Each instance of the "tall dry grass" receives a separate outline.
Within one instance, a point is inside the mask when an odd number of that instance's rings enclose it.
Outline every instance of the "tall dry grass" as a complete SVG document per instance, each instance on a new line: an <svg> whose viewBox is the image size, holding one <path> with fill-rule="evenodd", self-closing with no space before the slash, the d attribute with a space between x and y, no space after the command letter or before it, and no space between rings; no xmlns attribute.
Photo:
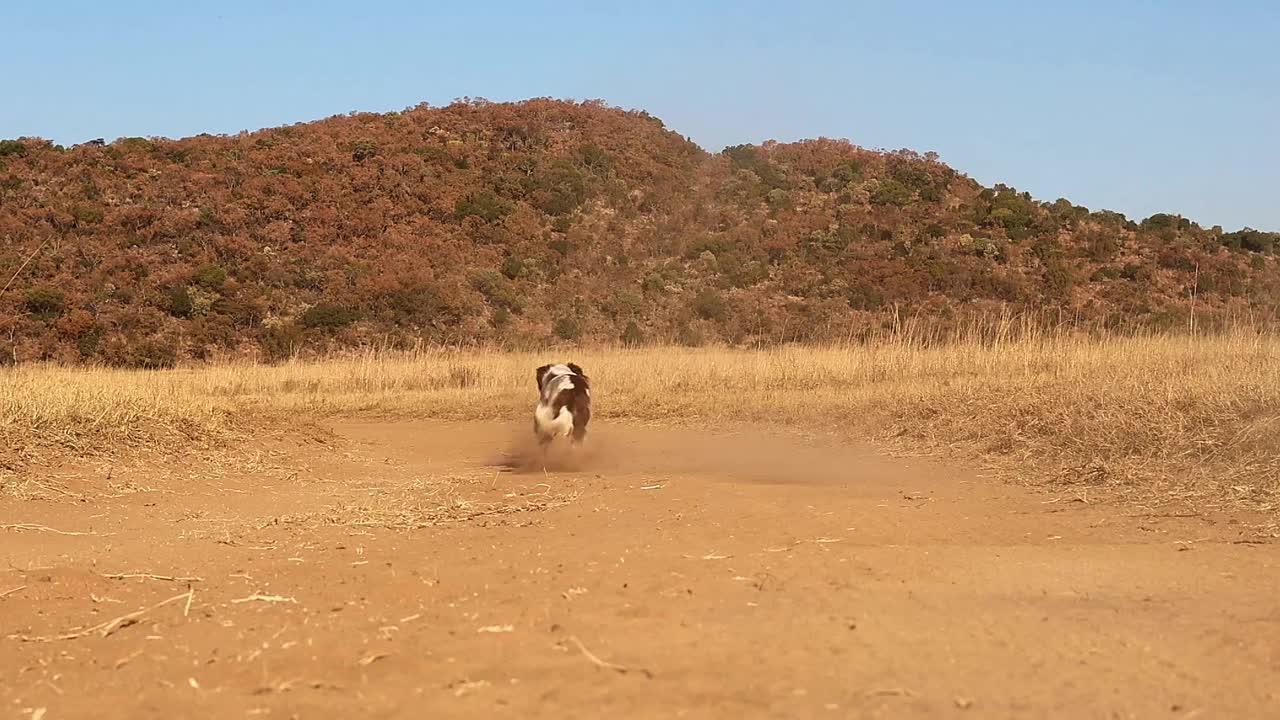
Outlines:
<svg viewBox="0 0 1280 720"><path fill-rule="evenodd" d="M1240 331L1212 336L1087 337L1025 328L987 329L939 343L920 333L899 332L866 344L831 347L785 347L763 350L665 348L580 350L571 354L593 376L597 417L668 422L758 422L827 429L880 439L926 452L949 451L980 459L1031 482L1079 483L1137 495L1273 509L1280 494L1280 338L1266 333ZM0 370L0 437L11 464L52 451L91 452L180 442L213 445L234 439L262 423L284 425L302 418L365 414L463 419L520 417L534 392L533 367L556 358L528 353L440 350L406 353L372 352L325 360L272 366L237 364L152 372L29 366Z"/></svg>

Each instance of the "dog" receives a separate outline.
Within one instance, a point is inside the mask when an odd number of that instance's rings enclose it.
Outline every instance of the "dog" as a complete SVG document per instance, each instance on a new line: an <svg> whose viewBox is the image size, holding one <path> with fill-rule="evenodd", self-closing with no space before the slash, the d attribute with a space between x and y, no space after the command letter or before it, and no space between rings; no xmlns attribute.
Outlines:
<svg viewBox="0 0 1280 720"><path fill-rule="evenodd" d="M568 437L572 446L578 446L584 441L591 414L591 400L589 380L580 367L573 363L543 365L536 369L536 379L540 397L534 412L534 433L544 453L554 439Z"/></svg>

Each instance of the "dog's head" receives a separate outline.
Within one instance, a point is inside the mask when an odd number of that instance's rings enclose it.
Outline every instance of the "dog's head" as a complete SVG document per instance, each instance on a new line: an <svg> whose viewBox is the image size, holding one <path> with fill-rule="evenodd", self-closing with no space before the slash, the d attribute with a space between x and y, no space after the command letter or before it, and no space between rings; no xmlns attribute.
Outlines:
<svg viewBox="0 0 1280 720"><path fill-rule="evenodd" d="M564 364L548 364L537 368L535 372L537 386L540 392L545 389L547 382L561 375L572 375L577 378L581 379L583 387L587 386L588 379L585 375L581 367L574 363L568 363Z"/></svg>

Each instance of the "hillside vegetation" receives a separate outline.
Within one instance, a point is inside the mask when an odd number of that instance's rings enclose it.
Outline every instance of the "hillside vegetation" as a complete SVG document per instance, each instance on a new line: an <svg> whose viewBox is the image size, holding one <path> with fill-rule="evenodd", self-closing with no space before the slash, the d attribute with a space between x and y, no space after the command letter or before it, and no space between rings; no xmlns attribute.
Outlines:
<svg viewBox="0 0 1280 720"><path fill-rule="evenodd" d="M1207 229L1176 215L1160 214L1138 221L1059 200L1045 203L1005 186L986 188L927 154L871 151L837 139L734 147L709 154L647 114L588 103L540 99L511 104L468 101L383 114L356 114L232 136L205 135L178 140L129 138L65 148L37 139L0 140L0 284L0 363L43 359L147 368L228 355L278 359L294 353L363 346L403 348L419 344L652 343L756 345L790 341L858 338L910 316L944 330L971 315L1013 310L1109 328L1180 327L1243 315L1269 322L1280 310L1277 233Z"/></svg>

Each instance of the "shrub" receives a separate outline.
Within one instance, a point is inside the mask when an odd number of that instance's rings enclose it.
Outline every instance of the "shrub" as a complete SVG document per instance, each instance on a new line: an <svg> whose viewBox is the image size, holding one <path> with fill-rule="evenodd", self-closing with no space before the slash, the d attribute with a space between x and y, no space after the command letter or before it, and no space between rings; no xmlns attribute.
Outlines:
<svg viewBox="0 0 1280 720"><path fill-rule="evenodd" d="M46 319L58 316L65 311L66 305L65 294L60 290L52 288L38 288L27 291L24 303L27 310L34 315Z"/></svg>
<svg viewBox="0 0 1280 720"><path fill-rule="evenodd" d="M300 316L299 321L304 327L311 329L321 328L326 329L334 329L343 327L352 323L358 318L355 311L336 303L326 302L321 302L308 309Z"/></svg>
<svg viewBox="0 0 1280 720"><path fill-rule="evenodd" d="M1157 262L1160 267L1179 271L1190 272L1194 270L1196 266L1195 260L1189 256L1185 248L1165 247L1160 250L1157 258Z"/></svg>
<svg viewBox="0 0 1280 720"><path fill-rule="evenodd" d="M100 223L104 217L104 212L100 207L84 204L77 204L72 208L71 213L77 225L78 226L91 225Z"/></svg>
<svg viewBox="0 0 1280 720"><path fill-rule="evenodd" d="M27 154L27 148L25 144L18 140L9 139L7 140L0 140L0 157L12 156L23 156Z"/></svg>
<svg viewBox="0 0 1280 720"><path fill-rule="evenodd" d="M190 336L193 352L200 356L207 356L210 348L231 348L237 346L239 339L237 329L231 318L224 315L215 315L208 317L197 318L191 325Z"/></svg>
<svg viewBox="0 0 1280 720"><path fill-rule="evenodd" d="M212 291L218 291L222 289L228 277L226 270L215 264L210 263L199 266L192 274L192 282L196 285Z"/></svg>
<svg viewBox="0 0 1280 720"><path fill-rule="evenodd" d="M166 292L165 299L164 308L167 312L176 317L187 318L191 316L193 311L193 302L185 286L176 286L171 288Z"/></svg>
<svg viewBox="0 0 1280 720"><path fill-rule="evenodd" d="M1036 207L1029 195L998 184L994 190L984 190L981 197L989 200L990 205L980 209L976 214L975 220L980 224L989 224L993 223L1002 227L1011 239L1019 240L1028 236L1036 215Z"/></svg>
<svg viewBox="0 0 1280 720"><path fill-rule="evenodd" d="M436 285L420 281L406 283L379 293L376 302L382 321L402 325L442 327L456 324L460 319L457 309L445 301Z"/></svg>
<svg viewBox="0 0 1280 720"><path fill-rule="evenodd" d="M553 329L554 334L559 338L572 341L578 339L581 335L582 331L580 325L576 319L570 316L559 318L554 324Z"/></svg>
<svg viewBox="0 0 1280 720"><path fill-rule="evenodd" d="M703 345L705 341L701 332L696 328L687 323L680 326L677 330L677 334L676 341L681 345L688 347L699 347Z"/></svg>
<svg viewBox="0 0 1280 720"><path fill-rule="evenodd" d="M1115 279L1121 277L1121 268L1111 265L1103 265L1093 272L1089 280L1093 282L1098 282Z"/></svg>
<svg viewBox="0 0 1280 720"><path fill-rule="evenodd" d="M289 359L301 349L304 340L302 329L292 324L282 324L268 328L259 341L259 346L263 359L268 362L278 362Z"/></svg>
<svg viewBox="0 0 1280 720"><path fill-rule="evenodd" d="M218 293L206 289L200 286L191 286L186 289L191 308L190 313L193 316L205 316L212 310L221 297Z"/></svg>
<svg viewBox="0 0 1280 720"><path fill-rule="evenodd" d="M587 199L587 189L584 177L577 170L562 163L557 163L538 177L534 188L532 204L549 215L562 216L571 213Z"/></svg>
<svg viewBox="0 0 1280 720"><path fill-rule="evenodd" d="M932 222L925 227L923 231L924 237L931 239L939 239L945 237L947 233L946 229L940 223Z"/></svg>
<svg viewBox="0 0 1280 720"><path fill-rule="evenodd" d="M748 170L755 174L764 185L771 189L778 189L785 188L787 184L781 173L777 169L756 147L748 145L727 146L722 153L729 158L731 165L735 168Z"/></svg>
<svg viewBox="0 0 1280 720"><path fill-rule="evenodd" d="M492 306L504 309L518 314L523 310L524 302L514 284L500 273L490 270L481 272L473 277L472 284L484 297L487 302Z"/></svg>
<svg viewBox="0 0 1280 720"><path fill-rule="evenodd" d="M637 347L643 345L645 341L645 337L643 332L637 323L633 320L628 322L620 337L622 344L627 347Z"/></svg>
<svg viewBox="0 0 1280 720"><path fill-rule="evenodd" d="M1120 249L1120 243L1113 235L1105 230L1097 230L1089 233L1085 238L1085 253L1088 258L1096 262L1106 262L1112 259Z"/></svg>
<svg viewBox="0 0 1280 720"><path fill-rule="evenodd" d="M149 337L141 340L128 343L122 353L116 354L110 358L111 364L140 369L165 369L175 367L177 359L178 351L176 338Z"/></svg>
<svg viewBox="0 0 1280 720"><path fill-rule="evenodd" d="M353 141L349 147L354 161L361 162L377 155L379 151L379 146L374 140L365 138Z"/></svg>
<svg viewBox="0 0 1280 720"><path fill-rule="evenodd" d="M932 179L926 170L908 162L895 162L890 170L890 175L893 181L900 183L911 190L916 191L922 190L931 185Z"/></svg>
<svg viewBox="0 0 1280 720"><path fill-rule="evenodd" d="M99 345L101 340L103 329L100 325L95 325L92 329L76 338L76 346L81 358L89 358L96 354Z"/></svg>
<svg viewBox="0 0 1280 720"><path fill-rule="evenodd" d="M977 238L972 240L972 251L977 256L1002 263L1007 260L1007 252L1004 244L995 240L988 238Z"/></svg>
<svg viewBox="0 0 1280 720"><path fill-rule="evenodd" d="M864 279L855 279L848 290L847 301L850 308L857 310L874 310L883 306L885 301L884 297L877 283Z"/></svg>
<svg viewBox="0 0 1280 720"><path fill-rule="evenodd" d="M814 177L815 187L820 191L826 193L833 193L842 190L851 182L861 178L862 174L861 163L856 159L847 159L840 162L828 173L819 172Z"/></svg>
<svg viewBox="0 0 1280 720"><path fill-rule="evenodd" d="M472 193L463 198L459 199L455 205L455 216L460 220L470 217L476 217L486 222L493 222L501 218L510 212L510 206L493 192L485 190Z"/></svg>
<svg viewBox="0 0 1280 720"><path fill-rule="evenodd" d="M148 153L156 150L156 144L152 141L143 137L125 137L116 141L115 145L121 150L127 152L134 151Z"/></svg>
<svg viewBox="0 0 1280 720"><path fill-rule="evenodd" d="M727 316L728 308L725 302L718 292L712 289L702 289L694 298L691 306L693 311L700 317L707 320L722 320Z"/></svg>
<svg viewBox="0 0 1280 720"><path fill-rule="evenodd" d="M769 206L774 209L784 209L792 207L792 197L790 193L782 189L776 188L769 191L766 195L766 200Z"/></svg>
<svg viewBox="0 0 1280 720"><path fill-rule="evenodd" d="M490 322L493 327L499 329L504 328L509 322L511 317L511 313L507 308L499 306L492 311L490 318Z"/></svg>
<svg viewBox="0 0 1280 720"><path fill-rule="evenodd" d="M445 148L438 145L428 145L415 148L413 152L430 162L443 162L447 161L451 163L453 159L452 155Z"/></svg>
<svg viewBox="0 0 1280 720"><path fill-rule="evenodd" d="M1120 269L1120 276L1127 280L1138 282L1149 282L1152 278L1151 269L1145 266L1133 263L1127 263Z"/></svg>
<svg viewBox="0 0 1280 720"><path fill-rule="evenodd" d="M514 255L509 255L504 260L500 268L501 274L507 278L513 280L520 276L524 269L524 263L520 258Z"/></svg>
<svg viewBox="0 0 1280 720"><path fill-rule="evenodd" d="M579 163L591 173L597 175L606 175L612 167L612 159L604 149L592 142L579 147L577 153Z"/></svg>
<svg viewBox="0 0 1280 720"><path fill-rule="evenodd" d="M1069 267L1060 259L1055 257L1045 263L1044 272L1044 279L1048 287L1054 294L1061 295L1069 291L1075 282L1074 276Z"/></svg>
<svg viewBox="0 0 1280 720"><path fill-rule="evenodd" d="M838 182L843 186L854 180L860 179L862 172L862 163L856 159L847 159L838 164L832 171L830 177Z"/></svg>
<svg viewBox="0 0 1280 720"><path fill-rule="evenodd" d="M904 206L912 200L914 193L909 187L895 180L882 181L871 193L870 198L871 202L878 205Z"/></svg>
<svg viewBox="0 0 1280 720"><path fill-rule="evenodd" d="M1272 253L1280 242L1280 233L1256 231L1250 228L1245 228L1235 232L1224 234L1222 238L1222 243L1231 249L1241 249L1256 253Z"/></svg>

